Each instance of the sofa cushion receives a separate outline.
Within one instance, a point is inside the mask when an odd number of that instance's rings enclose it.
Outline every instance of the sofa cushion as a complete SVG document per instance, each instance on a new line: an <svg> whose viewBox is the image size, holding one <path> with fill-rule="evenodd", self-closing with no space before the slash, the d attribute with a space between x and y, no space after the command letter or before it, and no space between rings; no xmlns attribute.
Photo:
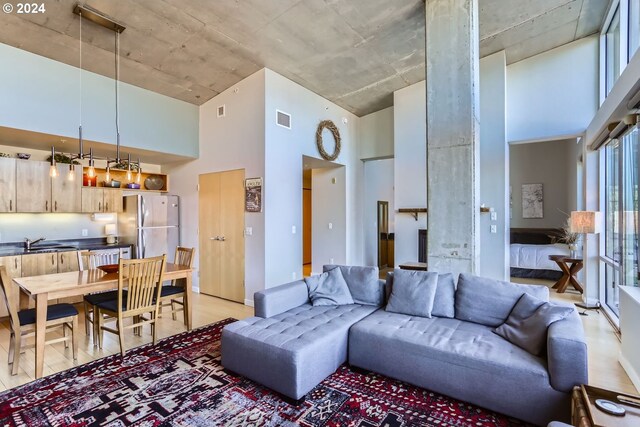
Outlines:
<svg viewBox="0 0 640 427"><path fill-rule="evenodd" d="M518 301L506 321L494 330L496 334L534 355L540 355L545 347L548 327L553 323L566 317L574 310L572 307L562 306L543 301L525 293Z"/></svg>
<svg viewBox="0 0 640 427"><path fill-rule="evenodd" d="M339 268L337 268L327 272L309 277L304 279L309 291L309 297L313 306L340 305L346 305L353 304L354 302L346 282Z"/></svg>
<svg viewBox="0 0 640 427"><path fill-rule="evenodd" d="M438 274L434 272L414 271L396 269L394 272L394 284L389 301L386 307L386 311L403 314L431 318L435 295L437 287Z"/></svg>
<svg viewBox="0 0 640 427"><path fill-rule="evenodd" d="M455 282L452 273L438 273L437 287L432 312L431 311L432 316L450 318L454 318L455 314ZM393 288L394 276L393 272L388 272L386 279L386 297L388 301ZM426 273L422 271L419 273Z"/></svg>
<svg viewBox="0 0 640 427"><path fill-rule="evenodd" d="M384 301L384 288L380 284L378 267L348 266L327 265L323 266L323 273L339 267L349 288L355 304L373 305L379 307L383 305Z"/></svg>
<svg viewBox="0 0 640 427"><path fill-rule="evenodd" d="M545 286L516 284L462 273L459 277L455 298L455 318L488 326L496 327L504 323L518 300L525 293L529 294L544 301L549 301L549 289Z"/></svg>

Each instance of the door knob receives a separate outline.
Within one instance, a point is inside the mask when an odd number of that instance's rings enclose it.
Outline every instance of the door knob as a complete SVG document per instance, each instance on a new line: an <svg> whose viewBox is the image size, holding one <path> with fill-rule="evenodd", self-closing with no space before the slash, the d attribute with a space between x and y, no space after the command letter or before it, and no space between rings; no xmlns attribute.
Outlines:
<svg viewBox="0 0 640 427"><path fill-rule="evenodd" d="M218 239L221 241L226 241L226 238L223 236Z"/></svg>

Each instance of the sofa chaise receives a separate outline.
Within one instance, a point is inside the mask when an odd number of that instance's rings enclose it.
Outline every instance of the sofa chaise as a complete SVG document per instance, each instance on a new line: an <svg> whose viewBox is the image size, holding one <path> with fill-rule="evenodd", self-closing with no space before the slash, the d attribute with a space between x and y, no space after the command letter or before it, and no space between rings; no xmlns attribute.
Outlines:
<svg viewBox="0 0 640 427"><path fill-rule="evenodd" d="M534 355L494 333L493 329L505 322L519 299L525 294L547 301L549 292L546 286L521 285L461 274L456 287L451 274L438 274L431 318L388 311L390 307L384 307L393 290L394 274L389 274L386 283L377 279L377 268L341 267L355 304L315 307L310 303L308 288L303 280L255 293L255 316L226 326L222 336L222 365L227 369L242 375L297 401L345 362L355 367L375 372L538 425L545 425L553 420L569 421L571 389L575 385L587 382L587 350L581 320L573 306L569 315L551 324L547 331L546 348L541 355Z"/></svg>

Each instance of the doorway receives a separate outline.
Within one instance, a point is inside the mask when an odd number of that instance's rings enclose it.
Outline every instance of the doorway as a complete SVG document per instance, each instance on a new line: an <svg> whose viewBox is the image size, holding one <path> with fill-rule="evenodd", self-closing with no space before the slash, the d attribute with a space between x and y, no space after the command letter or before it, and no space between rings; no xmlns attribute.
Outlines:
<svg viewBox="0 0 640 427"><path fill-rule="evenodd" d="M244 230L244 185L245 171L242 169L223 172L205 174L199 175L199 242L200 292L210 295L242 303L245 297L244 280L245 265Z"/></svg>
<svg viewBox="0 0 640 427"><path fill-rule="evenodd" d="M377 233L378 239L378 267L382 270L394 265L392 250L389 243L392 242L389 238L389 201L377 201L377 219L378 229Z"/></svg>
<svg viewBox="0 0 640 427"><path fill-rule="evenodd" d="M311 276L312 268L312 185L312 169L305 169L303 172L303 199L303 264L303 277L307 277Z"/></svg>

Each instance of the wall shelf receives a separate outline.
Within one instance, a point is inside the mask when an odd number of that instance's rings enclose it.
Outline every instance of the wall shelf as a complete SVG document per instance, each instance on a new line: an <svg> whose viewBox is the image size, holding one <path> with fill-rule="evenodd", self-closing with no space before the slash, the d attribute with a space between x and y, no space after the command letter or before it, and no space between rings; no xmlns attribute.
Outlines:
<svg viewBox="0 0 640 427"><path fill-rule="evenodd" d="M418 214L421 213L427 213L427 208L401 208L396 211L399 213L407 213L412 214L412 215L417 222L418 220Z"/></svg>
<svg viewBox="0 0 640 427"><path fill-rule="evenodd" d="M140 189L131 189L126 187L127 181L126 177L127 171L125 170L111 168L110 171L111 180L121 181L121 190L139 191L148 192L165 192L169 191L168 184L168 175L157 173L147 173L142 171L141 176ZM164 181L164 185L162 189L158 190L149 190L144 187L145 180L151 176L156 176L161 177ZM96 186L103 188L113 188L104 185L106 174L106 169L102 168L95 168L96 180ZM138 172L137 171L132 171L133 179L134 183ZM88 167L83 167L83 175L86 175L88 171ZM93 187L95 186L85 186L83 187Z"/></svg>

